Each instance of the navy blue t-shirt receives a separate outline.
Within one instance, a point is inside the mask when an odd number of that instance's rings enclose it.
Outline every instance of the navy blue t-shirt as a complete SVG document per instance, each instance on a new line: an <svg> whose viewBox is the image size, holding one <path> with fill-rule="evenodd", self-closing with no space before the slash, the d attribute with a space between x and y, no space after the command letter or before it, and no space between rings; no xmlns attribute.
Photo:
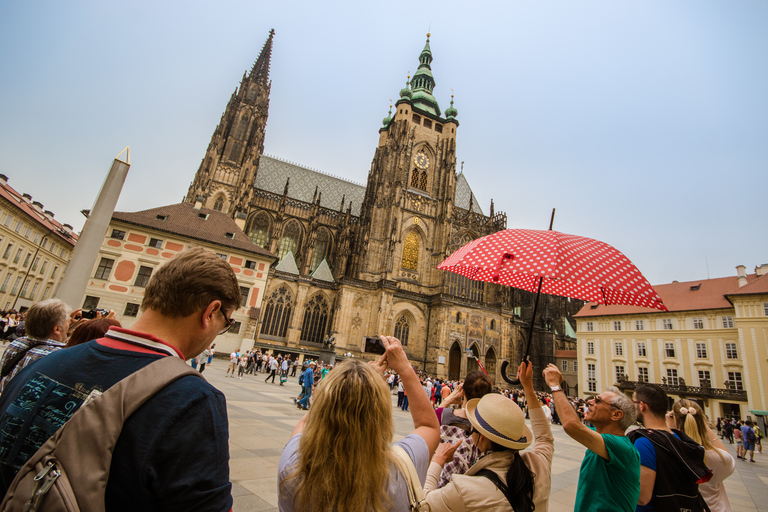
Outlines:
<svg viewBox="0 0 768 512"><path fill-rule="evenodd" d="M106 493L106 509L110 511L160 510L227 511L232 508L231 487L229 476L228 426L225 397L205 380L192 376L184 376L162 389L127 419L114 451ZM104 391L127 376L165 355L113 348L92 342L55 352L31 364L11 380L0 398L0 491L4 494L21 466L74 413L93 390Z"/></svg>

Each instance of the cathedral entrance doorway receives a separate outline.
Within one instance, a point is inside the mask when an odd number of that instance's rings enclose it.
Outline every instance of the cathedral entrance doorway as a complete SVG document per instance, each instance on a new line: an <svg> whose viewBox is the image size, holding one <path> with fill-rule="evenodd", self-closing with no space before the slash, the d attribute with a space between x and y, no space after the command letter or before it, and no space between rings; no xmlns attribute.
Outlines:
<svg viewBox="0 0 768 512"><path fill-rule="evenodd" d="M456 381L460 379L461 359L461 350L458 342L454 342L450 349L449 356L449 366L448 379Z"/></svg>

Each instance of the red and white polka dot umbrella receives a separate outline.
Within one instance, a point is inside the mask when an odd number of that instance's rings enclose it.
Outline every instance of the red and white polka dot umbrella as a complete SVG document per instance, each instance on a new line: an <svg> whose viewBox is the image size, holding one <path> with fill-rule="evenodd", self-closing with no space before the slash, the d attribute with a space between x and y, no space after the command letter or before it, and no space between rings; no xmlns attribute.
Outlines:
<svg viewBox="0 0 768 512"><path fill-rule="evenodd" d="M473 241L458 250L439 265L439 269L447 270L475 280L485 281L536 292L541 281L541 293L575 298L607 305L614 304L634 305L667 311L660 297L634 264L618 250L608 244L592 239L549 230L507 229Z"/></svg>

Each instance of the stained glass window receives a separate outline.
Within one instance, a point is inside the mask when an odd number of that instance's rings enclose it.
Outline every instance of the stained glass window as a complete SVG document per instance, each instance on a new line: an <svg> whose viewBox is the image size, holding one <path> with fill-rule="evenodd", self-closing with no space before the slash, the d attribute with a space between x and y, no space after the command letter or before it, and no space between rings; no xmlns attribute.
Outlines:
<svg viewBox="0 0 768 512"><path fill-rule="evenodd" d="M222 211L223 205L223 198L224 197L220 196L216 198L216 199L213 206L213 209L217 211Z"/></svg>
<svg viewBox="0 0 768 512"><path fill-rule="evenodd" d="M402 267L409 270L417 270L418 266L419 250L419 239L418 234L414 231L410 231L405 238L403 250L402 263Z"/></svg>
<svg viewBox="0 0 768 512"><path fill-rule="evenodd" d="M427 187L427 173L425 169L421 174L420 179L420 183L419 188L426 191Z"/></svg>
<svg viewBox="0 0 768 512"><path fill-rule="evenodd" d="M402 346L407 346L408 342L409 334L409 325L407 317L403 315L398 318L395 326L394 333L394 337L401 341Z"/></svg>
<svg viewBox="0 0 768 512"><path fill-rule="evenodd" d="M248 231L248 235L255 244L263 248L268 248L269 238L270 218L268 214L264 211L260 212L252 219L250 228Z"/></svg>
<svg viewBox="0 0 768 512"><path fill-rule="evenodd" d="M271 294L265 301L264 312L262 320L262 334L279 337L285 337L292 312L293 304L292 298L290 292L287 287L282 286Z"/></svg>
<svg viewBox="0 0 768 512"><path fill-rule="evenodd" d="M249 122L247 117L243 116L240 120L235 138L240 141L245 140L247 130Z"/></svg>
<svg viewBox="0 0 768 512"><path fill-rule="evenodd" d="M317 343L322 343L325 334L328 321L328 304L322 293L317 293L306 306L301 331L301 340Z"/></svg>
<svg viewBox="0 0 768 512"><path fill-rule="evenodd" d="M452 272L447 272L449 283L449 294L481 302L484 300L484 283L481 281L476 281ZM471 235L467 233L460 237L456 237L448 251L451 254L468 243L473 239Z"/></svg>
<svg viewBox="0 0 768 512"><path fill-rule="evenodd" d="M417 169L412 170L411 183L411 187L416 188L418 188L419 180L419 173Z"/></svg>
<svg viewBox="0 0 768 512"><path fill-rule="evenodd" d="M298 252L300 240L300 229L298 223L295 221L289 221L289 223L285 226L281 240L279 245L278 258L281 259L291 251L296 258Z"/></svg>
<svg viewBox="0 0 768 512"><path fill-rule="evenodd" d="M320 228L316 236L312 259L310 263L310 272L314 272L320 264L324 258L327 259L330 245L330 236L327 229L323 228Z"/></svg>

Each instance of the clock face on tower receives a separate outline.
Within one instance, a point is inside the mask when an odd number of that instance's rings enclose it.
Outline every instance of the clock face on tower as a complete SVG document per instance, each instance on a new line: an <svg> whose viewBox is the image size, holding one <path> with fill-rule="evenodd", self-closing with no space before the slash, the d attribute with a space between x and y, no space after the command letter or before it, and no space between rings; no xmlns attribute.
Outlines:
<svg viewBox="0 0 768 512"><path fill-rule="evenodd" d="M414 164L420 169L426 169L429 165L429 159L426 154L419 152L414 158Z"/></svg>

